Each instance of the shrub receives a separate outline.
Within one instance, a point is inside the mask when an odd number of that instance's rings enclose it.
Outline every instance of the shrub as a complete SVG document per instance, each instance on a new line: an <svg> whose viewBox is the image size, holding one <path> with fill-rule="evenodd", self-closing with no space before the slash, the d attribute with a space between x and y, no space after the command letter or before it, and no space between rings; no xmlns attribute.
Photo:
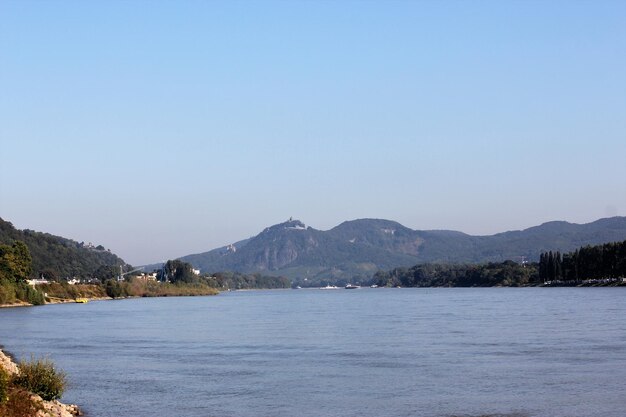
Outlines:
<svg viewBox="0 0 626 417"><path fill-rule="evenodd" d="M42 292L29 286L27 286L26 295L26 300L33 305L41 305L45 304L45 301L44 296Z"/></svg>
<svg viewBox="0 0 626 417"><path fill-rule="evenodd" d="M17 283L15 288L16 296L19 300L25 301L31 304L36 305L40 305L45 304L43 293L27 284L26 282L21 281Z"/></svg>
<svg viewBox="0 0 626 417"><path fill-rule="evenodd" d="M32 360L28 362L21 361L19 365L20 373L14 377L13 383L40 396L45 400L53 400L61 397L66 386L66 376L64 372L56 370L53 363L46 359Z"/></svg>
<svg viewBox="0 0 626 417"><path fill-rule="evenodd" d="M8 304L16 302L15 285L8 280L0 278L0 304Z"/></svg>
<svg viewBox="0 0 626 417"><path fill-rule="evenodd" d="M115 280L107 280L105 286L105 290L107 295L112 298L116 298L123 297L127 295L125 289L123 285Z"/></svg>

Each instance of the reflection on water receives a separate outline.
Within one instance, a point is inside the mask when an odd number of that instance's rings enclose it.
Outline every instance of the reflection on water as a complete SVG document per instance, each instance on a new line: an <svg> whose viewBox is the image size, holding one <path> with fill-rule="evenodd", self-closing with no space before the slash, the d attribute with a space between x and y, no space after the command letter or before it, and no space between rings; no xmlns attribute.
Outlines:
<svg viewBox="0 0 626 417"><path fill-rule="evenodd" d="M626 374L626 331L624 289L529 288L525 289L364 289L352 291L267 291L226 293L215 297L137 299L0 310L0 341L16 356L48 355L68 373L72 384L63 399L81 404L92 417L185 415L189 417L326 416L524 417L623 417L626 401L623 391Z"/></svg>

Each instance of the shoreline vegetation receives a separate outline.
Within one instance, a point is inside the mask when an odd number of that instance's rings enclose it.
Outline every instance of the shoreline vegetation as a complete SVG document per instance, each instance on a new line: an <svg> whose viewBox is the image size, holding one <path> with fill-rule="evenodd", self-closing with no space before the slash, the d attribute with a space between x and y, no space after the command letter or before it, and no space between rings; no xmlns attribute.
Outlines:
<svg viewBox="0 0 626 417"><path fill-rule="evenodd" d="M539 262L523 262L505 261L500 263L474 264L422 264L407 268L398 268L388 271L378 271L373 278L374 284L380 286L427 287L515 287L536 286L547 287L560 286L581 287L604 286L626 286L626 241L592 246L585 246L563 255L558 252L541 252Z"/></svg>
<svg viewBox="0 0 626 417"><path fill-rule="evenodd" d="M41 360L21 361L18 365L9 354L0 349L0 414L4 417L24 417L28 416L41 417L66 417L83 416L82 412L76 404L67 405L58 401L62 394L66 384L65 375L62 371L57 370L51 362L45 359Z"/></svg>
<svg viewBox="0 0 626 417"><path fill-rule="evenodd" d="M142 274L130 274L137 270L115 277L114 267L98 268L99 270L108 269L107 278L100 279L88 278L90 284L80 283L76 279L68 280L33 280L32 260L28 247L22 241L15 241L13 245L0 245L0 306L4 307L77 302L108 299L139 297L196 296L218 295L220 291L235 289L287 288L292 284L287 278L261 275L224 272L201 276L193 269L192 265L178 260L168 261L161 270L150 275Z"/></svg>
<svg viewBox="0 0 626 417"><path fill-rule="evenodd" d="M6 297L6 293L10 293L6 284L0 284L0 292L5 292L0 294L0 307L16 307L52 304L74 303L78 300L85 300L90 301L145 297L206 296L219 294L219 290L202 283L188 284L176 284L151 281L146 282L139 279L132 279L128 281L119 282L112 280L108 281L103 284L77 284L71 285L66 282L55 282L39 285L33 290L42 293L42 303L38 299L34 302L18 298L13 293L13 297Z"/></svg>

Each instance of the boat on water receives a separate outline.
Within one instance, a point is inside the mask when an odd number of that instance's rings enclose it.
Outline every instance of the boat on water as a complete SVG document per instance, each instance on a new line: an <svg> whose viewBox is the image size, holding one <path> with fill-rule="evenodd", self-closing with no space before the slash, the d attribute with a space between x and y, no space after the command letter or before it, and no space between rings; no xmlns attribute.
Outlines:
<svg viewBox="0 0 626 417"><path fill-rule="evenodd" d="M378 285L374 284L369 287L371 288L378 288Z"/></svg>
<svg viewBox="0 0 626 417"><path fill-rule="evenodd" d="M77 303L88 303L89 300L86 298L76 298L75 301Z"/></svg>
<svg viewBox="0 0 626 417"><path fill-rule="evenodd" d="M357 289L361 288L360 286L351 284L347 284L345 287L345 289Z"/></svg>
<svg viewBox="0 0 626 417"><path fill-rule="evenodd" d="M324 287L320 287L321 290L331 290L338 289L338 287L333 285L327 285Z"/></svg>

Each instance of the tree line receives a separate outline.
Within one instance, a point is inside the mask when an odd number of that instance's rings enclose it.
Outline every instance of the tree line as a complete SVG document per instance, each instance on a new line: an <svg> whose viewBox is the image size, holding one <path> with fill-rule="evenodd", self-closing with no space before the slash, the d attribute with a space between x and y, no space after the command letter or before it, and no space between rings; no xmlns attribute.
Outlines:
<svg viewBox="0 0 626 417"><path fill-rule="evenodd" d="M408 287L480 287L503 286L522 286L539 282L536 264L522 264L508 260L500 263L474 264L422 264L407 268L396 268L390 271L378 271L373 278L373 283L379 286L393 287L397 286Z"/></svg>
<svg viewBox="0 0 626 417"><path fill-rule="evenodd" d="M29 277L32 271L32 258L28 246L24 243L20 241L16 241L11 245L0 244L0 304L9 304L21 301L36 305L44 303L44 297L42 293L28 285L26 281Z"/></svg>
<svg viewBox="0 0 626 417"><path fill-rule="evenodd" d="M55 281L72 278L91 278L102 268L116 267L119 274L119 264L129 268L124 261L100 245L92 248L87 246L83 243L45 233L28 230L18 230L11 223L0 218L0 244L11 245L16 241L22 242L28 247L31 258L31 268L30 277L41 277ZM108 278L115 277L115 271L112 275L104 274Z"/></svg>
<svg viewBox="0 0 626 417"><path fill-rule="evenodd" d="M554 252L550 251L541 253L538 266L540 279L544 282L551 281L574 281L612 279L626 277L626 241L592 246L585 246L563 255L559 251Z"/></svg>
<svg viewBox="0 0 626 417"><path fill-rule="evenodd" d="M288 278L279 276L268 276L257 273L248 274L244 273L227 271L201 275L194 273L193 266L189 263L176 259L178 260L168 260L161 269L157 271L157 280L163 282L192 284L197 283L202 283L217 289L264 289L287 288L291 288L291 282Z"/></svg>
<svg viewBox="0 0 626 417"><path fill-rule="evenodd" d="M70 299L81 297L99 297L108 296L114 298L133 296L162 296L205 295L216 294L220 289L290 288L291 281L284 277L264 276L258 273L248 274L225 272L201 276L195 273L191 264L178 260L171 260L165 263L163 267L157 274L158 282L146 280L136 276L128 276L126 281L120 282L116 279L116 268L112 266L100 266L94 274L101 280L91 285L71 285L66 281L58 278L49 284L32 287L26 281L33 276L33 261L28 245L21 241L14 241L12 245L0 244L0 304L11 304L23 302L37 305L46 303L44 292L51 298Z"/></svg>

